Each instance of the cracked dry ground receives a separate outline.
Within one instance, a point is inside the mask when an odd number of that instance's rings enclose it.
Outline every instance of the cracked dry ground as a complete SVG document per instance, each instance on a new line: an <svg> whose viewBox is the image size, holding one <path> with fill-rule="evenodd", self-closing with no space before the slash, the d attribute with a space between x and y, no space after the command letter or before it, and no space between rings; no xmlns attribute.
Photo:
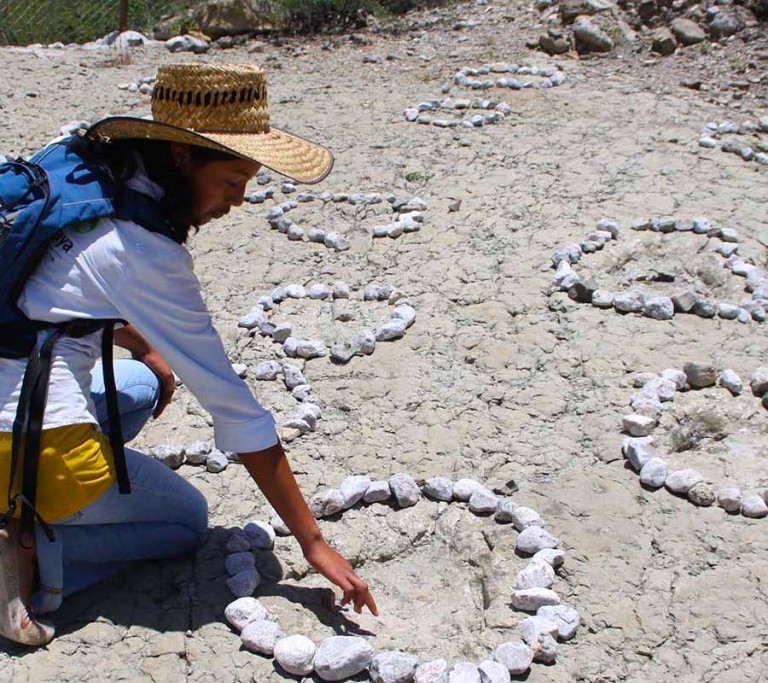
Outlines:
<svg viewBox="0 0 768 683"><path fill-rule="evenodd" d="M431 205L422 232L374 242L359 228L377 220L347 207L301 207L291 218L322 227L349 226L353 249L340 255L269 231L260 206L250 206L200 231L191 247L210 307L233 360L254 364L274 357L274 346L239 334L235 321L277 283L344 280L357 289L372 281L396 285L417 307L419 318L402 341L380 344L374 355L337 368L324 359L307 362L305 373L327 406L317 432L292 443L289 454L306 495L351 473L470 476L494 487L515 481L515 499L540 511L569 554L554 588L582 613L583 625L552 667L534 665L528 681L758 682L768 668L766 598L768 521L725 516L718 508L699 509L664 492L645 492L620 460L620 425L630 392L630 373L681 367L686 360L710 360L747 376L766 356L765 327L684 317L665 322L609 313L545 294L551 272L539 269L557 243L581 239L603 215L622 222L649 215L709 216L715 223L740 229L743 253L762 265L768 233L765 172L723 153L696 148L700 126L727 113L687 92L670 92L632 69L564 60L569 82L558 89L505 94L516 112L501 124L459 133L403 123L404 106L438 94L458 66L488 62L487 36L456 43L455 33L436 33L406 39L378 38L368 50L401 53L401 60L362 66L362 48L346 47L327 53L311 40L297 57L278 52L282 68L271 71L270 90L274 121L327 143L337 154L336 170L318 189L420 195ZM280 540L264 575L286 577L281 585L267 583L265 599L286 632L301 631L317 639L341 629L374 633L374 648L406 648L424 657L483 659L522 617L505 607L513 574L524 562L512 553L515 533L460 509L424 502L402 513L383 506L353 511L322 527L370 583L384 613L380 620L331 611L327 585L310 574L291 539ZM241 467L234 465L218 476L186 466L179 471L202 488L211 506L211 539L194 559L141 566L69 602L53 617L60 634L48 648L30 653L4 644L0 650L0 681L279 681L272 662L240 650L239 639L222 620L229 597L222 563L226 529L266 515L265 503ZM6 78L0 85L0 150L19 153L41 146L66 121L117 112L146 113L147 102L116 87L172 58L163 50L135 51L130 65L103 68L104 54L69 50L42 56L2 52ZM306 337L330 337L387 308L385 303L364 314L362 304L306 302L278 312ZM139 437L139 446L211 438L211 427L196 402L182 389L166 415ZM767 414L754 410L749 420L730 422L728 432L753 444L754 459L763 459ZM279 416L290 410L290 398L273 383L254 390ZM254 61L262 56L236 51L205 56L212 61ZM497 59L526 60L527 54L497 41ZM409 44L434 58L424 65L404 57ZM758 462L750 468L757 487L768 480ZM340 311L352 313L351 323L333 323ZM460 212L446 211L459 198Z"/></svg>

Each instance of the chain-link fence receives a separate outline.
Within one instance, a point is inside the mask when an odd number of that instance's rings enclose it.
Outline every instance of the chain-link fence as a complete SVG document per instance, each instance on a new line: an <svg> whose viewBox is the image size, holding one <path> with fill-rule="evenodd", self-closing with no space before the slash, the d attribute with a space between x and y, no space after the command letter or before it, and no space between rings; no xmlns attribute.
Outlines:
<svg viewBox="0 0 768 683"><path fill-rule="evenodd" d="M0 45L26 45L36 43L49 44L57 42L70 43L82 43L94 40L118 29L120 25L120 0L0 0ZM127 27L139 31L149 31L160 18L178 9L183 9L188 3L175 0L127 0Z"/></svg>

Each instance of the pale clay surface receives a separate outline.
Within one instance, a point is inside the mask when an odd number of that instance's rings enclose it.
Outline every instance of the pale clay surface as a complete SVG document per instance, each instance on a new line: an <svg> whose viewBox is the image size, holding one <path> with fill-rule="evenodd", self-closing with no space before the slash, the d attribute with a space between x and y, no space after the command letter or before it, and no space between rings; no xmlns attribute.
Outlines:
<svg viewBox="0 0 768 683"><path fill-rule="evenodd" d="M567 551L566 572L554 582L559 595L582 614L583 623L574 640L561 646L555 666L534 665L527 683L616 682L759 683L768 664L763 645L768 613L753 607L768 600L768 520L729 515L716 505L702 509L664 491L646 491L622 465L620 425L634 373L680 367L692 358L734 370L746 383L766 354L763 326L681 314L664 323L634 315L624 316L543 293L552 271L539 271L557 245L582 239L606 215L628 227L635 218L652 215L708 216L714 223L739 229L741 254L761 263L768 232L764 206L765 174L731 155L697 148L696 133L706 121L758 116L725 112L695 93L655 78L655 67L621 69L618 60L562 60L570 80L557 89L515 92L514 113L501 123L468 132L469 146L457 144L463 133L405 124L400 113L409 103L436 96L460 66L485 64L490 38L500 59L524 58L525 30L506 30L501 15L526 11L503 3L454 9L447 27L397 38L369 35L370 47L347 44L326 53L312 40L299 55L275 48L283 68L269 71L271 113L276 123L326 143L337 154L334 173L312 192L378 191L426 198L432 211L422 231L375 242L355 218L357 207L313 202L301 209L309 224L350 234L351 250L339 254L315 244L289 242L265 223L262 208L248 205L201 229L190 241L196 271L231 360L249 365L246 380L278 417L290 415L298 403L281 385L253 379L256 364L277 358L273 343L236 326L263 293L285 283L346 281L354 290L372 282L392 282L411 299L420 316L403 338L338 367L326 359L295 360L324 402L324 419L290 451L291 459L307 497L357 471L381 480L404 470L416 477L470 477L493 489L515 480L514 501L537 510ZM511 582L528 561L510 554L517 530L423 498L415 507L395 512L385 504L347 512L340 521L319 521L324 532L360 569L383 611L380 619L327 610L327 583L311 575L292 538L277 538L275 552L286 579L275 587L276 564L264 561L262 601L285 633L304 633L317 643L334 633L312 611L337 626L353 620L372 633L374 649L403 649L431 659L484 661L506 640L496 622L518 624L528 615L484 606L484 593L509 603ZM71 597L52 618L60 633L47 649L25 653L4 643L0 652L0 682L107 679L281 683L272 661L244 651L222 615L231 598L224 568L226 529L268 516L268 506L240 464L217 474L186 466L177 471L198 486L209 501L212 532L204 548L191 558L137 567L87 594ZM0 152L29 153L48 141L66 120L96 119L107 112L145 114L150 110L115 86L179 57L147 48L132 52L132 64L100 68L106 56L73 49L46 55L2 52L4 78L0 87ZM675 455L673 469L692 468L723 487L765 483L766 414L749 390L727 402L726 439ZM302 339L331 339L333 331L373 330L392 308L385 302L365 302L370 315L352 300L286 300L279 311ZM209 417L182 386L161 420L151 423L134 446L212 439ZM690 255L705 237L688 233L669 237L646 231L630 237ZM411 46L433 58L418 69L411 58L360 67L361 50L404 53ZM708 408L713 395L676 397L674 412ZM263 57L238 49L202 59L263 63ZM391 221L391 209L381 204L370 207L366 225ZM602 269L616 252L609 246L584 261ZM743 294L743 280L725 271L721 289ZM449 29L454 20L485 21L459 33ZM425 173L428 180L405 182L408 172ZM444 207L459 198L462 209L449 214ZM354 314L349 324L333 320L347 311Z"/></svg>

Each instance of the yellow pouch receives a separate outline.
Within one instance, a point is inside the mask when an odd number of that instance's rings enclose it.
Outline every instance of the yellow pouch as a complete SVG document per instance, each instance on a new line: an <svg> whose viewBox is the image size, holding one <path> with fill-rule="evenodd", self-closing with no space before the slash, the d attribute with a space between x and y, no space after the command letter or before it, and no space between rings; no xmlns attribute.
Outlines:
<svg viewBox="0 0 768 683"><path fill-rule="evenodd" d="M42 431L36 505L37 510L46 522L55 522L71 515L98 499L115 480L114 461L108 438L96 430L92 424L79 424ZM0 508L4 508L9 484L12 434L7 432L0 432ZM13 496L20 491L17 484L13 490ZM16 517L21 512L17 508Z"/></svg>

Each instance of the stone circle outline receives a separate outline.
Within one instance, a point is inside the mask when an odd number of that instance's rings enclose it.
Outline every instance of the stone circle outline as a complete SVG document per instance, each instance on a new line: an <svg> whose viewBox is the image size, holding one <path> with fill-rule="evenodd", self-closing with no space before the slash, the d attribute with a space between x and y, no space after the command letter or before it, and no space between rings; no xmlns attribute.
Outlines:
<svg viewBox="0 0 768 683"><path fill-rule="evenodd" d="M622 453L633 471L638 475L641 485L653 490L664 488L671 493L685 497L696 506L707 507L716 504L727 512L753 518L768 517L768 487L761 493L744 495L742 489L736 486L714 486L693 469L671 470L662 452L653 445L652 435L658 426L664 403L672 404L680 391L695 391L713 387L724 388L730 396L742 395L746 390L739 375L727 367L718 372L711 364L687 363L682 370L668 368L659 373L637 373L633 379L633 387L638 390L630 398L630 407L634 412L622 416L622 427L626 435L622 447ZM758 367L749 383L752 392L768 409L768 369ZM758 485L743 490L760 490ZM764 377L756 378L762 369Z"/></svg>
<svg viewBox="0 0 768 683"><path fill-rule="evenodd" d="M735 319L742 323L764 322L768 306L768 274L751 261L737 255L740 239L738 232L731 228L714 227L707 217L684 219L671 216L634 220L631 230L676 234L688 232L717 238L721 241L709 250L721 257L723 267L738 276L745 278L745 290L752 295L751 299L738 305L724 302L712 302L696 294L694 302L689 298L690 289L670 297L659 295L646 296L638 287L612 291L587 286L572 266L580 261L582 256L591 254L620 239L621 228L618 222L607 218L599 219L595 230L579 243L574 242L561 244L553 251L551 267L556 271L551 281L550 296L556 291L566 292L577 302L590 304L596 308L611 309L623 313L636 313L656 320L669 320L676 314L693 313L703 318Z"/></svg>
<svg viewBox="0 0 768 683"><path fill-rule="evenodd" d="M321 490L310 499L310 508L317 519L339 515L359 504L363 507L392 501L397 510L416 505L422 498L437 503L465 502L469 511L478 516L492 515L495 522L501 524L512 523L519 533L515 548L528 557L528 564L516 574L515 585L528 586L523 581L548 584L550 587L516 588L512 591L513 610L534 615L526 618L520 624L521 640L513 643L515 652L523 655L526 647L530 652L530 659L524 669L509 672L513 675L525 674L533 662L555 663L559 643L569 641L575 634L580 620L578 611L564 601L550 588L557 577L556 571L565 562L565 552L559 549L560 541L546 531L544 521L533 509L517 505L512 499L498 496L473 479L450 480L441 476L418 482L406 473L401 472L385 480L376 481L363 475L351 475L336 489ZM290 531L273 510L269 522L255 521L233 530L227 543L228 558L256 551L272 551L276 535L290 535ZM240 557L231 568L225 559L225 567L230 577L227 582L237 601L254 595L260 583L254 560L255 586L249 591L252 580L234 578L251 569L234 572L247 558ZM529 529L531 537L541 536L541 549L521 551L521 538ZM353 496L342 492L346 483L355 479L369 481L367 490L358 487ZM382 491L382 483L389 486L388 498L366 498L373 487ZM546 578L520 578L533 567L546 574ZM504 655L499 653L506 641L495 650L495 661L503 664ZM272 652L257 650L261 654L273 658ZM267 615L256 620L270 620L267 609L262 607ZM544 615L566 613L569 618ZM403 500L395 488L402 485ZM240 628L227 617L235 631ZM246 595L237 589L242 582ZM345 676L324 680L347 680ZM396 478L400 478L397 486L390 483ZM451 487L449 495L444 489L447 485ZM369 665L354 674L367 670ZM458 661L454 666L467 663ZM541 601L538 607L530 607ZM435 488L429 489L431 481Z"/></svg>

